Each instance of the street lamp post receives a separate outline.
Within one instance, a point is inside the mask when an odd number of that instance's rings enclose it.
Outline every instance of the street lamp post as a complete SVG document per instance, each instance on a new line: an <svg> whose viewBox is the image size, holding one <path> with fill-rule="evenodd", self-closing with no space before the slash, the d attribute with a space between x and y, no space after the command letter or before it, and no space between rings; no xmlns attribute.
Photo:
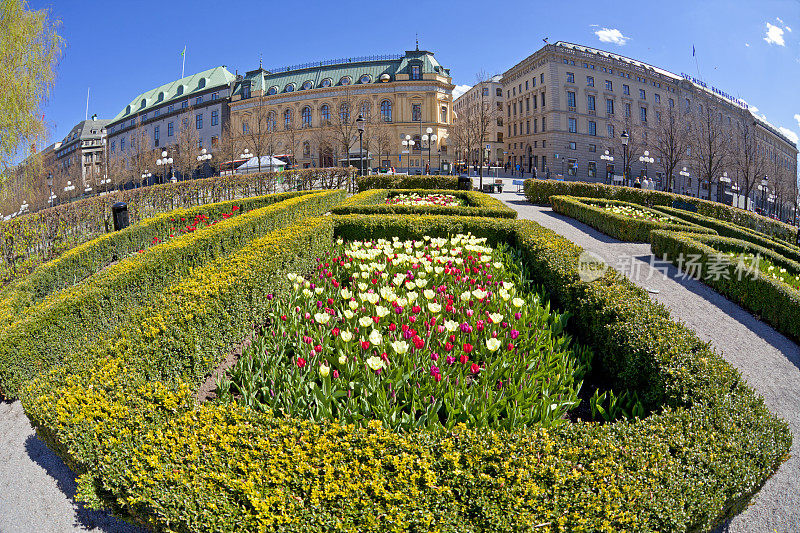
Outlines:
<svg viewBox="0 0 800 533"><path fill-rule="evenodd" d="M52 172L48 172L47 181L47 182L49 189L50 194L49 195L49 203L52 208L53 204L53 203L55 199L55 194L54 196L52 187L53 183L53 179Z"/></svg>
<svg viewBox="0 0 800 533"><path fill-rule="evenodd" d="M725 190L726 184L732 182L728 176L728 174L726 170L719 179L719 185L717 188L717 195L719 203L724 203Z"/></svg>
<svg viewBox="0 0 800 533"><path fill-rule="evenodd" d="M649 151L645 149L643 156L639 156L639 161L644 164L644 176L646 179L648 175L647 170L647 164L650 163L654 163L654 158L650 157Z"/></svg>
<svg viewBox="0 0 800 533"><path fill-rule="evenodd" d="M151 177L152 177L152 173L151 173L147 170L145 170L141 175L142 180L143 184Z"/></svg>
<svg viewBox="0 0 800 533"><path fill-rule="evenodd" d="M359 175L363 176L364 159L363 154L363 140L364 126L365 120L362 114L359 114L356 120L356 124L359 134L359 159L360 163L359 168Z"/></svg>
<svg viewBox="0 0 800 533"><path fill-rule="evenodd" d="M249 161L249 157L250 159L251 155L248 148L245 148L242 154L240 154L240 158L246 160L245 166ZM246 172L249 173L249 167ZM233 174L233 169L231 169L231 170Z"/></svg>
<svg viewBox="0 0 800 533"><path fill-rule="evenodd" d="M208 154L207 149L203 148L201 151L200 155L197 156L197 160L204 168L206 163L206 162L211 160L213 156L209 152ZM207 177L204 171L203 173L203 177Z"/></svg>
<svg viewBox="0 0 800 533"><path fill-rule="evenodd" d="M623 184L628 184L628 150L629 136L626 130L621 135L621 140L623 147Z"/></svg>
<svg viewBox="0 0 800 533"><path fill-rule="evenodd" d="M428 150L428 167L430 170L431 158L431 144L436 142L437 138L438 138L436 134L433 134L433 129L430 127L428 127L425 134L421 138L422 142L427 142Z"/></svg>
<svg viewBox="0 0 800 533"><path fill-rule="evenodd" d="M679 175L680 175L684 178L684 182L683 189L685 192L686 188L685 183L688 179L690 177L690 173L688 172L687 167L683 166L681 171L679 171Z"/></svg>
<svg viewBox="0 0 800 533"><path fill-rule="evenodd" d="M762 197L762 211L766 211L766 194L768 186L768 182L769 178L770 177L766 176L762 179L761 183Z"/></svg>
<svg viewBox="0 0 800 533"><path fill-rule="evenodd" d="M610 155L609 150L605 150L604 154L600 155L601 160L607 161L606 174L606 178L607 180L611 178L610 174L608 171L608 166L612 164L614 160L614 157Z"/></svg>
<svg viewBox="0 0 800 533"><path fill-rule="evenodd" d="M170 181L174 183L177 181L172 174L172 168L171 166L173 162L173 158L169 157L166 149L161 152L161 158L157 159L156 162L157 166L163 166L170 165Z"/></svg>
<svg viewBox="0 0 800 533"><path fill-rule="evenodd" d="M407 149L407 174L411 175L410 174L410 157L412 148L416 141L412 140L410 135L406 135L404 139L401 144Z"/></svg>

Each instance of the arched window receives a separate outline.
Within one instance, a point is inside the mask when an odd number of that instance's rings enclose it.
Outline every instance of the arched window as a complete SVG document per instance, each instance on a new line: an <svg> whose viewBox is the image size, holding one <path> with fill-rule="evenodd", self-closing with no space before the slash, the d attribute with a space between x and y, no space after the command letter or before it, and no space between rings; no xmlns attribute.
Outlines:
<svg viewBox="0 0 800 533"><path fill-rule="evenodd" d="M201 78L198 83L198 88L202 89L203 88L206 86L206 80L205 78Z"/></svg>
<svg viewBox="0 0 800 533"><path fill-rule="evenodd" d="M331 78L324 78L321 83L321 87L330 87L332 82Z"/></svg>
<svg viewBox="0 0 800 533"><path fill-rule="evenodd" d="M141 106L142 108L146 107L147 101L146 99L142 99L141 102Z"/></svg>
<svg viewBox="0 0 800 533"><path fill-rule="evenodd" d="M292 92L295 90L295 86L294 83L290 83L285 86L285 92Z"/></svg>
<svg viewBox="0 0 800 533"><path fill-rule="evenodd" d="M272 86L268 89L267 94L268 95L272 95L277 94L277 90L278 90L277 86Z"/></svg>
<svg viewBox="0 0 800 533"><path fill-rule="evenodd" d="M371 76L368 74L364 74L359 78L359 82L363 84L367 84L371 82Z"/></svg>
<svg viewBox="0 0 800 533"><path fill-rule="evenodd" d="M305 90L311 89L313 84L312 85L312 81L308 80L306 80L302 85L302 89Z"/></svg>
<svg viewBox="0 0 800 533"><path fill-rule="evenodd" d="M309 157L310 155L310 143L307 141L306 140L303 144L303 153L304 157Z"/></svg>
<svg viewBox="0 0 800 533"><path fill-rule="evenodd" d="M324 123L329 123L331 118L330 115L330 109L328 105L324 104L325 105L321 106L320 111L321 121Z"/></svg>
<svg viewBox="0 0 800 533"><path fill-rule="evenodd" d="M345 124L349 123L350 115L349 105L346 102L340 105L339 113L341 122Z"/></svg>
<svg viewBox="0 0 800 533"><path fill-rule="evenodd" d="M308 105L302 109L301 115L302 123L302 127L311 127L312 123L311 109Z"/></svg>
<svg viewBox="0 0 800 533"><path fill-rule="evenodd" d="M284 120L284 129L290 129L292 125L292 113L291 109L286 109L283 114Z"/></svg>
<svg viewBox="0 0 800 533"><path fill-rule="evenodd" d="M447 123L448 110L446 105L442 105L440 111L440 122L443 123Z"/></svg>
<svg viewBox="0 0 800 533"><path fill-rule="evenodd" d="M340 80L340 85L350 85L352 80L351 79L349 76L343 76Z"/></svg>
<svg viewBox="0 0 800 533"><path fill-rule="evenodd" d="M274 111L270 111L267 116L267 131L271 132L274 131L276 122L276 116Z"/></svg>
<svg viewBox="0 0 800 533"><path fill-rule="evenodd" d="M370 121L371 117L371 104L368 102L362 102L361 106L360 107L360 113L365 120Z"/></svg>
<svg viewBox="0 0 800 533"><path fill-rule="evenodd" d="M387 100L383 100L380 105L381 113L381 119L385 122L392 122L392 105L391 101Z"/></svg>

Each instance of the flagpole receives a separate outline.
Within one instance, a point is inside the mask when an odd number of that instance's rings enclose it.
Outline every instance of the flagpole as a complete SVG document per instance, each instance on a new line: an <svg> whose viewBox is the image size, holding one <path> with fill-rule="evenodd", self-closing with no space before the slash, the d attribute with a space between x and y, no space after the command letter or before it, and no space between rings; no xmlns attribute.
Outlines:
<svg viewBox="0 0 800 533"><path fill-rule="evenodd" d="M89 101L90 87L87 87L87 94L86 109L86 113L85 120L88 120L88 111Z"/></svg>
<svg viewBox="0 0 800 533"><path fill-rule="evenodd" d="M182 71L181 78L185 77L184 76L185 60L185 55L186 47L185 45L182 55Z"/></svg>

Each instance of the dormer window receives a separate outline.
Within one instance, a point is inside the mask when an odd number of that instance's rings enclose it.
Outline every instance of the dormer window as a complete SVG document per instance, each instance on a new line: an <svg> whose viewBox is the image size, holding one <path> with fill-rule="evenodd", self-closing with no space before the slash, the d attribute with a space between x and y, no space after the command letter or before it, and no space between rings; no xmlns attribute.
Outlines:
<svg viewBox="0 0 800 533"><path fill-rule="evenodd" d="M251 94L250 82L246 82L242 84L242 99L246 99L250 98Z"/></svg>
<svg viewBox="0 0 800 533"><path fill-rule="evenodd" d="M332 82L333 81L329 78L324 78L321 83L321 87L330 87Z"/></svg>
<svg viewBox="0 0 800 533"><path fill-rule="evenodd" d="M295 86L294 83L290 83L286 85L284 91L287 92L292 92L295 90Z"/></svg>
<svg viewBox="0 0 800 533"><path fill-rule="evenodd" d="M363 84L367 84L371 82L371 76L368 74L363 74L359 79L359 83Z"/></svg>
<svg viewBox="0 0 800 533"><path fill-rule="evenodd" d="M311 89L313 84L309 79L302 84L302 89L305 90Z"/></svg>
<svg viewBox="0 0 800 533"><path fill-rule="evenodd" d="M267 94L268 95L273 95L277 94L278 88L277 86L272 86L268 89Z"/></svg>
<svg viewBox="0 0 800 533"><path fill-rule="evenodd" d="M205 78L201 78L198 83L198 88L201 89L205 87L206 85L206 80Z"/></svg>
<svg viewBox="0 0 800 533"><path fill-rule="evenodd" d="M340 85L350 85L351 83L351 78L348 76L343 76L340 80Z"/></svg>
<svg viewBox="0 0 800 533"><path fill-rule="evenodd" d="M411 68L411 79L414 80L420 80L421 78L421 66L419 65L412 65Z"/></svg>
<svg viewBox="0 0 800 533"><path fill-rule="evenodd" d="M140 105L142 108L146 107L147 101L146 99L142 99Z"/></svg>

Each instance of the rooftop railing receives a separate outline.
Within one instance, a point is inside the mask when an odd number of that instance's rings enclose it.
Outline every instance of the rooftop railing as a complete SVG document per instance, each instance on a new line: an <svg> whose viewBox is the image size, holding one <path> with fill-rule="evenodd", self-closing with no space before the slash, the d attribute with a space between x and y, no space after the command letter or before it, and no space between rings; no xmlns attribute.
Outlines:
<svg viewBox="0 0 800 533"><path fill-rule="evenodd" d="M270 73L280 73L298 70L343 64L356 63L362 62L377 61L398 60L403 58L405 54L385 54L381 55L376 55L345 58L311 62L282 67L267 69Z"/></svg>

